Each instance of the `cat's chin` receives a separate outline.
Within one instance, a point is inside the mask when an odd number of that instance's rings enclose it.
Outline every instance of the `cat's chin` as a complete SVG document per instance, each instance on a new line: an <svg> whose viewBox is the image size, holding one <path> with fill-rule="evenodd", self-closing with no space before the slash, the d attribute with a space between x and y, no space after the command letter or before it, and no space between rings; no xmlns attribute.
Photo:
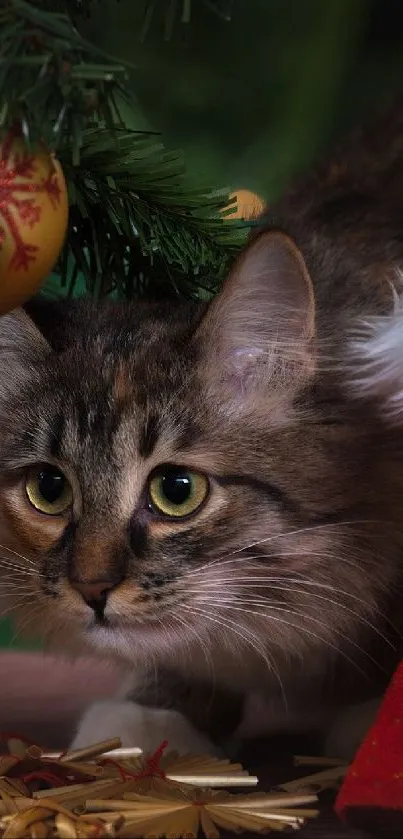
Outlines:
<svg viewBox="0 0 403 839"><path fill-rule="evenodd" d="M119 656L131 661L147 658L150 653L154 655L164 647L164 639L161 627L157 622L130 623L111 620L104 624L94 621L86 627L83 634L87 644L99 653L106 652L112 652ZM173 648L171 643L168 648Z"/></svg>
<svg viewBox="0 0 403 839"><path fill-rule="evenodd" d="M133 622L123 621L116 619L108 619L104 621L93 620L86 625L85 632L91 635L96 635L102 637L109 637L113 635L118 635L123 632L133 637L137 635L139 638L143 637L148 639L150 634L161 633L161 626L155 621Z"/></svg>

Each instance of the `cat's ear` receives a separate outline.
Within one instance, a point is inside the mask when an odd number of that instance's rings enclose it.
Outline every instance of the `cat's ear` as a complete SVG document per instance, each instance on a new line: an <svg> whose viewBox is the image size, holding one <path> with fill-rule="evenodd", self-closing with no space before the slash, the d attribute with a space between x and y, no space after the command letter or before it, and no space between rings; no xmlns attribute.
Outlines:
<svg viewBox="0 0 403 839"><path fill-rule="evenodd" d="M20 308L0 317L0 387L3 388L5 384L19 381L24 378L33 365L42 360L50 351L48 343L31 318L23 309Z"/></svg>
<svg viewBox="0 0 403 839"><path fill-rule="evenodd" d="M219 386L236 390L244 394L279 385L297 384L311 374L314 368L313 341L315 330L315 307L312 283L302 255L290 238L283 234L267 232L255 239L238 261L219 294L211 304L199 328L199 336L203 341L206 362L205 369L210 379L219 380Z"/></svg>
<svg viewBox="0 0 403 839"><path fill-rule="evenodd" d="M2 358L4 354L19 355L34 361L39 357L51 350L46 340L31 318L24 309L18 308L7 314L0 317L0 353Z"/></svg>
<svg viewBox="0 0 403 839"><path fill-rule="evenodd" d="M403 309L399 300L393 315L375 317L359 324L350 342L347 365L347 378L353 397L374 399L379 403L382 413L390 422L403 424Z"/></svg>

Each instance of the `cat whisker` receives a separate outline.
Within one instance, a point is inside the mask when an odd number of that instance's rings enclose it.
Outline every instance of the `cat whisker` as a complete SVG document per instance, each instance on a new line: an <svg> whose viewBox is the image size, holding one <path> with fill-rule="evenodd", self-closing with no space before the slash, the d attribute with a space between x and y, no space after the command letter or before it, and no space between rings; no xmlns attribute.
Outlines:
<svg viewBox="0 0 403 839"><path fill-rule="evenodd" d="M40 603L30 609L29 609L24 620L21 622L19 622L18 628L14 634L11 643L11 647L16 642L25 628L30 625L33 619L42 609L42 603ZM20 605L25 605L24 603Z"/></svg>
<svg viewBox="0 0 403 839"><path fill-rule="evenodd" d="M331 522L309 526L303 528L299 528L291 531L285 531L279 534L275 534L244 546L234 551L235 554L273 541L291 536L298 536L315 531L315 532L332 529L337 530L345 527L356 526L359 524L380 524L380 522L373 520L350 520L352 521L335 522Z"/></svg>
<svg viewBox="0 0 403 839"><path fill-rule="evenodd" d="M261 540L247 544L233 550L226 558L218 557L214 560L210 560L193 570L192 573L201 571L207 568L211 568L218 563L223 564L226 562L231 562L232 558L236 559L238 555L259 545L274 542L278 540L293 536L299 536L308 533L332 529L337 530L337 536L344 527L356 526L360 524L380 524L375 520L361 520L354 520L338 522L331 522L309 526L292 530L284 531ZM258 558L262 555L257 554L254 558ZM240 561L245 558L239 557Z"/></svg>
<svg viewBox="0 0 403 839"><path fill-rule="evenodd" d="M11 567L15 567L19 569L22 568L25 570L29 571L34 574L39 574L38 564L40 563L36 564L29 562L25 563L24 560L20 561L17 561L1 553L0 550L0 560L4 563L8 564Z"/></svg>
<svg viewBox="0 0 403 839"><path fill-rule="evenodd" d="M166 615L164 620L158 616L156 621L159 628L159 630L166 640L166 645L169 647L172 643L172 634L176 636L178 629L174 621L179 620L179 616L175 614L175 619L168 627L167 625ZM154 678L153 680L156 685L158 684L158 666L154 655L153 658ZM185 642L186 647L189 648L189 641L185 632L183 639L181 636L181 643Z"/></svg>
<svg viewBox="0 0 403 839"><path fill-rule="evenodd" d="M218 624L222 628L223 626L231 630L256 652L259 657L263 659L269 672L273 674L277 680L282 694L285 707L288 707L284 686L277 668L272 658L267 651L261 648L259 643L260 639L256 636L246 627L242 627L242 632L239 625L230 619L223 618L221 614L219 618L215 618L208 612L192 604L192 608L183 604L183 608L190 612L194 612L214 623ZM244 635L244 630L248 634Z"/></svg>
<svg viewBox="0 0 403 839"><path fill-rule="evenodd" d="M21 563L23 562L16 562L15 560L3 555L4 554L0 554L0 558L2 562L12 568L16 568L18 569L22 568L25 570L29 570L34 571L35 567L31 569L28 564L28 566L25 564Z"/></svg>
<svg viewBox="0 0 403 839"><path fill-rule="evenodd" d="M396 646L387 637L384 633L363 614L355 610L350 608L341 602L319 594L299 588L287 586L274 586L274 591L279 591L291 594L304 595L305 597L318 599L335 606L339 609L353 616L360 623L366 626L386 643L391 649L396 650ZM237 594L234 598L230 598L227 602L225 597L220 598L220 604L226 602L253 605L275 605L279 602L265 597L257 595L254 599L245 598L242 594ZM361 599L355 598L367 611L372 609L368 603ZM206 589L202 594L209 593Z"/></svg>
<svg viewBox="0 0 403 839"><path fill-rule="evenodd" d="M18 571L22 570L31 573L35 573L34 569L32 569L28 566L22 565L21 563L17 563L13 560L11 560L4 556L0 556L0 561L3 566L8 568L17 570Z"/></svg>
<svg viewBox="0 0 403 839"><path fill-rule="evenodd" d="M265 617L274 623L279 623L303 633L316 641L320 642L342 656L346 660L367 679L367 674L359 666L356 662L352 659L341 649L324 637L302 625L297 625L286 619L271 614L263 617ZM227 619L228 627L240 635L236 628L239 628L239 624L233 621ZM263 616L259 613L248 610L238 609L248 616L252 615ZM209 612L198 610L206 619L212 619ZM220 605L211 602L207 604L211 610L216 605L218 609ZM299 613L288 610L290 614L295 614L296 617L305 617ZM219 625L223 619L221 615L220 618L215 620ZM282 641L275 642L282 647ZM231 606L227 609L235 608ZM197 607L193 607L197 612ZM329 625L325 628L329 629Z"/></svg>
<svg viewBox="0 0 403 839"><path fill-rule="evenodd" d="M18 592L0 592L0 599L5 599L6 603L13 600L12 605L10 602L10 609L14 610L20 606L18 605L23 605L22 601L34 598L34 593Z"/></svg>
<svg viewBox="0 0 403 839"><path fill-rule="evenodd" d="M21 554L7 546L2 544L0 544L0 550L5 550L12 554L13 555L34 566L35 568L35 563L30 559L22 554Z"/></svg>
<svg viewBox="0 0 403 839"><path fill-rule="evenodd" d="M240 587L242 590L260 588L266 588L273 584L281 590L281 586L277 586L277 584L295 584L312 588L316 588L343 596L354 600L364 605L365 601L356 595L343 589L338 588L330 584L323 583L301 577L289 577L285 575L280 577L275 577L268 575L261 575L257 577L250 576L246 577L217 578L215 581L206 580L200 585L200 589L204 590L211 587L216 590L220 588L224 584L231 584L236 586L236 590ZM327 598L323 594L323 600ZM318 597L321 595L314 595Z"/></svg>
<svg viewBox="0 0 403 839"><path fill-rule="evenodd" d="M44 577L47 576L37 570L32 568L27 568L10 561L3 557L0 557L0 568L9 569L19 574L24 574L33 578L38 577Z"/></svg>
<svg viewBox="0 0 403 839"><path fill-rule="evenodd" d="M375 614L397 634L401 638L401 633L384 613L378 608L374 602L369 602L349 591L329 584L307 579L303 575L291 577L285 575L280 577L261 574L259 576L235 577L218 577L214 580L208 579L202 581L195 593L208 592L216 593L222 590L222 586L233 586L235 594L249 590L266 589L273 586L274 590L297 593L323 600L337 606L343 610L349 612L365 623L394 649L394 645L390 641L369 619L349 607L345 603L333 600L326 594L320 594L311 591L312 587L354 602L363 607L365 611ZM302 588L296 590L295 585L305 587L309 590ZM294 588L290 588L290 584L294 584ZM225 593L229 593L227 587Z"/></svg>
<svg viewBox="0 0 403 839"><path fill-rule="evenodd" d="M239 563L247 564L248 569L257 571L264 573L264 560L273 561L273 554L260 553L253 555L239 555L225 558L225 559L218 558L188 571L185 576L197 576L207 568L209 573L219 573L222 566L227 565L235 565ZM356 557L366 558L365 560L371 559L377 562L382 561L382 554L366 548L361 549L355 545L353 550L349 545L350 557L343 556L339 551L336 557L333 551L326 551L322 550L318 552L309 551L309 558L317 557L320 560L327 559L355 567L359 565L358 559L354 559L353 552ZM278 557L297 557L306 556L306 551L297 550L285 552L281 551ZM297 569L293 569L293 573L298 573ZM259 559L259 563L254 561Z"/></svg>
<svg viewBox="0 0 403 839"><path fill-rule="evenodd" d="M9 613L14 613L16 609L21 607L25 608L26 605L31 605L31 602L27 604L27 595L23 594L25 595L20 596L20 602L15 602L7 608L0 611L0 618L2 619L6 617ZM14 637L11 642L11 646L14 641Z"/></svg>
<svg viewBox="0 0 403 839"><path fill-rule="evenodd" d="M184 626L186 631L192 632L201 648L205 659L207 667L211 677L213 691L216 683L216 675L212 657L207 645L201 636L197 631L195 627L188 622L186 622L183 616L176 613L174 618L177 620ZM192 652L190 648L190 656Z"/></svg>
<svg viewBox="0 0 403 839"><path fill-rule="evenodd" d="M4 581L0 578L0 592L13 591L26 592L31 594L37 596L37 590L30 585L26 585L27 581L25 579L21 581L21 579L18 581L13 580L11 581L8 580Z"/></svg>
<svg viewBox="0 0 403 839"><path fill-rule="evenodd" d="M26 579L26 578L35 579L36 577L35 573L28 572L23 569L14 569L12 566L12 572L17 575L19 579L23 578ZM6 565L3 565L0 560L0 585L3 577L8 577L8 573L4 574L2 572L3 570L8 572L10 566Z"/></svg>
<svg viewBox="0 0 403 839"><path fill-rule="evenodd" d="M261 564L255 568L261 573L254 576L250 574L243 576L236 574L227 577L219 575L219 567L215 568L217 574L212 580L209 575L204 574L201 579L202 583L210 583L214 585L218 585L222 583L232 583L237 584L241 582L250 583L294 582L300 582L304 584L331 590L336 590L331 584L307 579L304 572L299 572L295 569L291 570L295 577L289 577L287 570L281 576L272 576L269 569ZM323 554L316 555L322 559ZM330 554L329 558L335 559ZM228 569L225 569L225 573L228 573ZM255 570L252 566L251 571ZM189 576L185 573L184 577ZM310 555L315 557L315 554Z"/></svg>
<svg viewBox="0 0 403 839"><path fill-rule="evenodd" d="M282 612L293 615L323 627L327 630L332 630L332 627L327 623L297 610L293 610L286 607L275 605L270 605L270 610L278 612ZM338 637L356 649L359 653L363 655L374 664L381 672L386 672L379 662L369 653L363 648L349 637L339 632ZM342 649L337 647L326 639L322 639L328 646L340 654L351 664L365 676L365 673ZM232 605L224 608L234 609L245 614L273 619L272 614L264 615L260 612L257 612ZM297 630L303 629L306 631L304 627L296 626ZM275 616L274 621L281 620Z"/></svg>

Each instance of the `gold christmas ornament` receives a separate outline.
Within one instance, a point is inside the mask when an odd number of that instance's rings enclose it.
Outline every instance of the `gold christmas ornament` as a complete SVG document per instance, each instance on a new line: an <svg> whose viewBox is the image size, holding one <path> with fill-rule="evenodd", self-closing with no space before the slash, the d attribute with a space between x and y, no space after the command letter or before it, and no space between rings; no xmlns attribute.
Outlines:
<svg viewBox="0 0 403 839"><path fill-rule="evenodd" d="M71 837L93 839L107 837L190 837L219 837L221 829L238 833L243 830L259 833L298 828L317 815L317 797L313 794L278 791L268 794L234 795L225 790L215 790L208 787L211 782L218 786L249 785L257 782L257 778L248 775L241 765L205 756L180 756L176 753L164 754L166 743L162 743L153 755L143 755L140 749L122 749L118 739L61 754L43 752L40 748L14 737L7 740L8 752L0 756L0 839L45 839Z"/></svg>
<svg viewBox="0 0 403 839"><path fill-rule="evenodd" d="M21 136L15 132L10 132L0 139L0 314L4 314L33 295L53 268L61 250L67 229L68 213L67 188L61 166L53 155L43 149L32 155L28 150Z"/></svg>
<svg viewBox="0 0 403 839"><path fill-rule="evenodd" d="M239 219L245 221L252 220L256 218L262 213L265 206L264 200L258 194L246 189L239 189L231 194L231 207L232 211L228 218Z"/></svg>

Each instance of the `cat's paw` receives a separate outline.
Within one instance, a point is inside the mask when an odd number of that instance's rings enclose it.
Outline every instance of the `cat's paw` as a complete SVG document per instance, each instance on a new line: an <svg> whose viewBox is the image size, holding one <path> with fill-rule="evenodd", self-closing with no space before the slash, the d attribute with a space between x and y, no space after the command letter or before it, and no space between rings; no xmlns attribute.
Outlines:
<svg viewBox="0 0 403 839"><path fill-rule="evenodd" d="M364 739L376 716L381 700L375 699L349 707L342 712L336 717L325 741L325 752L326 756L339 758L350 762Z"/></svg>
<svg viewBox="0 0 403 839"><path fill-rule="evenodd" d="M167 740L169 750L175 750L182 754L188 753L218 755L219 751L206 736L197 731L183 715L174 710L162 710L139 705L131 701L112 701L99 701L88 709L80 723L70 748L80 748L115 737L120 737L123 747L139 747L146 753L153 752L163 740Z"/></svg>

